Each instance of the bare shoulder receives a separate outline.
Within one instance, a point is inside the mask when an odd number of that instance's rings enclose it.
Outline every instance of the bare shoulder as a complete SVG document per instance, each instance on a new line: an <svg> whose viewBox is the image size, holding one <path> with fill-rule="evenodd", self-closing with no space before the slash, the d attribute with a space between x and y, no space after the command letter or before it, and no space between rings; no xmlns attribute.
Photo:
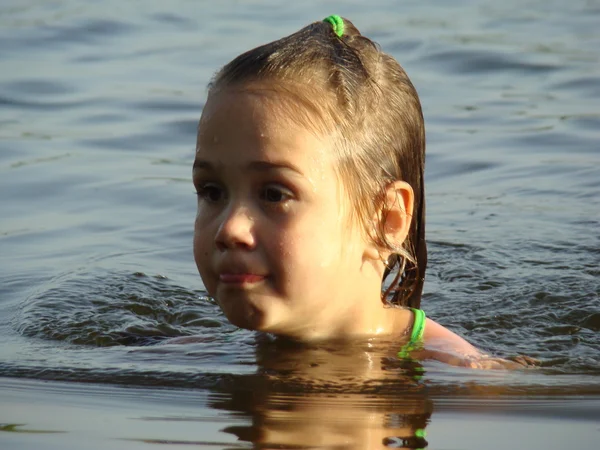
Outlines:
<svg viewBox="0 0 600 450"><path fill-rule="evenodd" d="M509 360L501 358L493 357L482 352L455 333L427 317L423 339L425 346L413 355L418 359L427 360L435 360L456 366L487 370L493 369L500 370L511 370L535 367L541 363L533 358L522 356Z"/></svg>
<svg viewBox="0 0 600 450"><path fill-rule="evenodd" d="M460 336L429 318L427 317L423 339L427 347L433 347L467 357L480 357L484 355L476 348Z"/></svg>

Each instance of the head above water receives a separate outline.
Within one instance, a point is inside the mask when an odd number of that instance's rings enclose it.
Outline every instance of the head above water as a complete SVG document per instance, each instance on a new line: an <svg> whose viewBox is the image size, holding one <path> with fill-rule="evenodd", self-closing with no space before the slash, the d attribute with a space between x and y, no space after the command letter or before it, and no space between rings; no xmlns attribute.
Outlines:
<svg viewBox="0 0 600 450"><path fill-rule="evenodd" d="M383 277L383 283L391 273L394 277L382 297L383 301L402 306L419 307L427 259L425 236L425 207L423 177L425 153L425 134L423 117L417 93L403 69L392 57L381 51L377 44L362 35L350 21L336 16L312 24L291 35L251 50L237 57L218 72L209 86L209 99L224 90L250 88L271 96L279 96L289 106L286 110L289 119L319 135L330 136L334 138L338 174L353 207L350 215L379 247L390 254ZM386 188L397 180L408 182L414 193L413 217L407 237L402 244L388 242L384 228L386 213ZM380 218L373 227L373 217Z"/></svg>

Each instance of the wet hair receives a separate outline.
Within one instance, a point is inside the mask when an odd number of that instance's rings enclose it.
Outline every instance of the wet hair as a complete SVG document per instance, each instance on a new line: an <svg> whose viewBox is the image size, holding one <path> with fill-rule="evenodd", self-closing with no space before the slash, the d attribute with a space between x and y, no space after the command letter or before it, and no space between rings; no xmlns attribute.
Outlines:
<svg viewBox="0 0 600 450"><path fill-rule="evenodd" d="M427 260L425 236L425 206L423 177L425 153L425 134L423 117L418 95L406 73L394 58L381 51L378 45L361 34L349 20L344 19L344 34L338 38L330 22L315 22L291 35L241 54L217 72L209 86L209 96L224 88L254 85L303 106L289 109L295 120L319 133L333 134L338 160L337 170L353 206L351 214L379 247L393 253L387 261L382 283L388 286L382 296L383 303L419 308ZM387 241L384 228L386 212L386 187L398 179L407 182L414 190L414 208L409 233L401 247ZM382 218L374 230L372 224L374 216ZM391 273L392 281L385 281Z"/></svg>

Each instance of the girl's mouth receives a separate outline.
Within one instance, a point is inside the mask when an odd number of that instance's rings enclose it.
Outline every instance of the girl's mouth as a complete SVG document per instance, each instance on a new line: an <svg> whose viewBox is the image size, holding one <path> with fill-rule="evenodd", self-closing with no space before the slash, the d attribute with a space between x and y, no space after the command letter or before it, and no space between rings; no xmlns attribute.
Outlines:
<svg viewBox="0 0 600 450"><path fill-rule="evenodd" d="M260 275L247 273L222 273L219 275L219 279L222 283L232 285L248 285L257 283L264 280L266 278L264 275Z"/></svg>

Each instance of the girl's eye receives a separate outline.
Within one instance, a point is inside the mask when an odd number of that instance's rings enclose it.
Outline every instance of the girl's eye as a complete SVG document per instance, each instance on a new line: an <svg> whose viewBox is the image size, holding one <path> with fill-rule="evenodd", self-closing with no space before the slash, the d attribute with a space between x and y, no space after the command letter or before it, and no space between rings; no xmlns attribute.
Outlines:
<svg viewBox="0 0 600 450"><path fill-rule="evenodd" d="M214 183L206 183L199 186L197 193L198 197L210 203L215 203L220 201L224 198L225 194L224 189L220 186Z"/></svg>
<svg viewBox="0 0 600 450"><path fill-rule="evenodd" d="M281 186L275 185L270 185L263 188L260 194L260 198L266 202L275 203L279 203L287 201L293 197L293 193L289 190Z"/></svg>

